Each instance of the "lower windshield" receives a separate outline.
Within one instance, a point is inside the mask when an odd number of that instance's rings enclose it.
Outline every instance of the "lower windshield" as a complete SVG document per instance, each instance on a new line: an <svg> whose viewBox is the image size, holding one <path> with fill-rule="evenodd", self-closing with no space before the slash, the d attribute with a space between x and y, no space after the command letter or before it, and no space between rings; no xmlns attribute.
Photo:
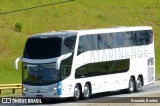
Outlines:
<svg viewBox="0 0 160 106"><path fill-rule="evenodd" d="M59 72L56 68L56 63L42 64L33 64L23 63L23 83L28 84L48 84L56 82L59 80Z"/></svg>

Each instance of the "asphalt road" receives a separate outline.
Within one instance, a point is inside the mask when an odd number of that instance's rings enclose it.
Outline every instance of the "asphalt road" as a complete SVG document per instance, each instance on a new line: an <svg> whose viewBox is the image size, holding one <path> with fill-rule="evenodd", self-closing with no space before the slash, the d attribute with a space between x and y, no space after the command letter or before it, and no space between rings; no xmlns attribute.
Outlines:
<svg viewBox="0 0 160 106"><path fill-rule="evenodd" d="M53 100L55 99L46 102L46 101L43 101L44 104L44 102L48 105L49 105L55 106L54 105L58 106L56 105L61 106L68 105L68 106L72 104L73 103L109 103L122 102L124 101L125 103L125 100L136 97L137 99L137 97L140 98L147 97L147 95L159 94L159 98L160 96L160 81L156 81L155 83L150 85L146 86L143 87L141 92L134 93L130 94L121 93L120 91L108 92L96 94L92 95L90 98L86 100L72 101L71 98L58 100ZM159 102L160 104L160 99Z"/></svg>
<svg viewBox="0 0 160 106"><path fill-rule="evenodd" d="M137 99L142 99L148 96L148 97L152 95L153 96L149 98L152 99L153 99L157 97L157 96L154 96L155 94L158 95L158 99L158 103L160 103L160 81L156 81L154 84L147 86L145 86L143 87L141 92L128 94L122 93L120 91L108 92L102 93L91 95L91 97L90 98L86 100L72 101L71 98L61 99L52 99L48 101L44 100L42 100L43 105L49 106L47 105L54 106L74 106L79 104L79 103L83 104L84 103L128 103L130 102L132 98ZM40 104L28 104L31 105L42 105ZM19 105L21 104L16 104ZM0 105L2 105L1 103Z"/></svg>

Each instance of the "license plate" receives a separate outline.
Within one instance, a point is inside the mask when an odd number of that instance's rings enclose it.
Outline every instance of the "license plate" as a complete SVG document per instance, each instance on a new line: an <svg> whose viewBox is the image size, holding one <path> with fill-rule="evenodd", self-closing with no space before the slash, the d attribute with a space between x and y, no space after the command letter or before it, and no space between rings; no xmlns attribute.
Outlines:
<svg viewBox="0 0 160 106"><path fill-rule="evenodd" d="M42 98L44 96L40 95L36 95L37 98Z"/></svg>

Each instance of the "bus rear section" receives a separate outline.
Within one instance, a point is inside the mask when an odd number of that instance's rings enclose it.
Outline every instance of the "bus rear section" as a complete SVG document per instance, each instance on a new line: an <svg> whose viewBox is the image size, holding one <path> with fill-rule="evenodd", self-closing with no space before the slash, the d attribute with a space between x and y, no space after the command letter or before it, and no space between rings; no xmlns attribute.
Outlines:
<svg viewBox="0 0 160 106"><path fill-rule="evenodd" d="M77 92L80 92L80 96L85 98L89 97L89 95L102 92L111 91L121 90L129 93L138 92L142 90L142 86L148 85L154 83L155 79L155 59L154 48L153 31L151 27L145 26L140 27L129 27L117 28L101 29L93 30L81 31L78 36L78 42L75 51L76 56L74 58L73 67L75 78L74 82L74 86Z"/></svg>

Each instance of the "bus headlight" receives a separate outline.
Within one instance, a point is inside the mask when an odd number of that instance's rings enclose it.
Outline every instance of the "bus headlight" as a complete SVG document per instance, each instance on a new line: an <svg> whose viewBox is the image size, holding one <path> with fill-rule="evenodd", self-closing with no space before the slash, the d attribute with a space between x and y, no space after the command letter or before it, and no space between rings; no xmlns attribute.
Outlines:
<svg viewBox="0 0 160 106"><path fill-rule="evenodd" d="M57 88L55 87L53 87L52 90L53 91L57 90Z"/></svg>
<svg viewBox="0 0 160 106"><path fill-rule="evenodd" d="M23 86L23 91L28 91L28 89L24 87Z"/></svg>
<svg viewBox="0 0 160 106"><path fill-rule="evenodd" d="M50 89L50 91L54 91L58 89L57 88L56 86L51 86Z"/></svg>

